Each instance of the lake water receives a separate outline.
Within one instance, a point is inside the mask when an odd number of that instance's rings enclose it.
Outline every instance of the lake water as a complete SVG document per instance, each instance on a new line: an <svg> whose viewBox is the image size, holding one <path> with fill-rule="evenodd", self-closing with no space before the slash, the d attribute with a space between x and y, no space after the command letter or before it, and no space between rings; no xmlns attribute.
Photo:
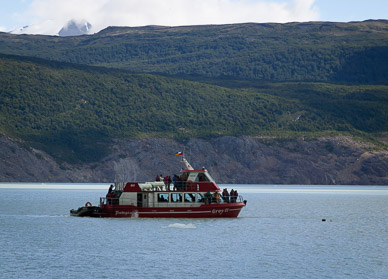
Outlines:
<svg viewBox="0 0 388 279"><path fill-rule="evenodd" d="M84 205L87 200L95 204L107 192L108 185L66 184L4 184L0 185L0 278L388 278L388 186L292 186L250 185L219 185L223 187L234 188L249 201L237 219L117 219L79 218L69 216L69 210Z"/></svg>

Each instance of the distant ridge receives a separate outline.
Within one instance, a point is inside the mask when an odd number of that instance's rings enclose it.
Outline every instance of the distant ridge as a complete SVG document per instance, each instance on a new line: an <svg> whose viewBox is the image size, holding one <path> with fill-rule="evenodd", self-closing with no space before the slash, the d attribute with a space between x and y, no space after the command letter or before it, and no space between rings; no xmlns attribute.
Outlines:
<svg viewBox="0 0 388 279"><path fill-rule="evenodd" d="M34 56L52 60L130 70L134 72L159 73L176 76L243 79L275 82L288 81L305 81L368 84L388 84L388 80L385 73L388 72L388 21L371 20L354 23L316 22L288 23L284 24L274 23L252 23L169 27L165 26L125 27L109 27L94 35L62 37L58 42L57 37L24 35L21 44L21 37L8 34L0 34L0 53Z"/></svg>

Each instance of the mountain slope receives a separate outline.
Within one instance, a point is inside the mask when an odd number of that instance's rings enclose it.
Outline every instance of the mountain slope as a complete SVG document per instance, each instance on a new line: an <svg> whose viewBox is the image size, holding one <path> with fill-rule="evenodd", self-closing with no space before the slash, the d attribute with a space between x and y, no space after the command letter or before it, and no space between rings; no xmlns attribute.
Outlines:
<svg viewBox="0 0 388 279"><path fill-rule="evenodd" d="M388 130L388 107L387 86L351 86L310 83L297 83L261 84L261 88L230 88L148 74L133 74L116 70L83 66L43 60L34 58L0 55L0 128L3 133L21 138L62 160L69 161L96 161L107 153L107 142L114 138L165 137L181 139L192 137L213 137L229 135L237 136L266 134L271 135L294 135L298 133L311 134L338 131L356 134L383 132Z"/></svg>
<svg viewBox="0 0 388 279"><path fill-rule="evenodd" d="M96 34L89 36L62 38L56 37L0 34L0 53L24 55L88 65L94 65L125 69L137 72L160 73L184 76L231 77L235 78L274 81L317 81L366 84L388 84L386 74L388 70L388 20L342 23L320 22L277 24L260 24L248 23L244 24L171 27L156 26L136 27L110 27Z"/></svg>
<svg viewBox="0 0 388 279"><path fill-rule="evenodd" d="M238 183L387 184L388 81L388 21L368 21L351 23L330 23L248 24L172 27L153 26L132 28L126 27L111 27L91 36L65 37L0 34L0 139L1 181L112 181L121 170L127 169L134 179L148 179L161 171L169 173L177 169L166 169L170 162L170 154L183 149L192 150L192 163L196 165L204 164L217 175L221 183Z"/></svg>

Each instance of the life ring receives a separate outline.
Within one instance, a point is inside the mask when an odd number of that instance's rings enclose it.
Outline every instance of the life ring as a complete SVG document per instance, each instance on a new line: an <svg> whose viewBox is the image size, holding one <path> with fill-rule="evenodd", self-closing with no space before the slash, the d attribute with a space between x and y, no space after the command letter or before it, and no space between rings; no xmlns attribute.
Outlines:
<svg viewBox="0 0 388 279"><path fill-rule="evenodd" d="M85 207L88 207L93 205L89 202L86 202L85 205Z"/></svg>

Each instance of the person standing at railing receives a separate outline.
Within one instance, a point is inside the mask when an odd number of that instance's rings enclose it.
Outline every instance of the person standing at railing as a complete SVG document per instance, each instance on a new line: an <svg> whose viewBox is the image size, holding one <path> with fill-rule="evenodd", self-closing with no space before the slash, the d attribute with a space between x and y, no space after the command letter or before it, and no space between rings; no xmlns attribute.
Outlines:
<svg viewBox="0 0 388 279"><path fill-rule="evenodd" d="M177 190L178 176L175 174L174 173L173 180L173 189L174 191Z"/></svg>
<svg viewBox="0 0 388 279"><path fill-rule="evenodd" d="M163 180L166 190L167 190L168 184L168 177L170 176L166 175Z"/></svg>
<svg viewBox="0 0 388 279"><path fill-rule="evenodd" d="M171 176L168 176L168 178L167 182L168 188L166 189L170 190L170 186L172 182Z"/></svg>
<svg viewBox="0 0 388 279"><path fill-rule="evenodd" d="M227 190L227 188L224 188L222 195L225 202L228 203L229 203L229 194Z"/></svg>
<svg viewBox="0 0 388 279"><path fill-rule="evenodd" d="M206 194L205 192L204 198L205 196L205 204L210 204L211 202L211 196L212 196L209 190Z"/></svg>
<svg viewBox="0 0 388 279"><path fill-rule="evenodd" d="M230 201L233 203L237 201L238 194L237 190L233 190L233 188L230 193Z"/></svg>
<svg viewBox="0 0 388 279"><path fill-rule="evenodd" d="M234 195L234 202L236 202L238 197L238 193L237 190L235 190Z"/></svg>
<svg viewBox="0 0 388 279"><path fill-rule="evenodd" d="M217 192L215 192L213 196L215 202L218 203L219 203L219 193Z"/></svg>
<svg viewBox="0 0 388 279"><path fill-rule="evenodd" d="M112 198L115 196L113 188L115 186L111 185L110 186L108 190L108 194L107 192L106 196L108 204L112 204Z"/></svg>

